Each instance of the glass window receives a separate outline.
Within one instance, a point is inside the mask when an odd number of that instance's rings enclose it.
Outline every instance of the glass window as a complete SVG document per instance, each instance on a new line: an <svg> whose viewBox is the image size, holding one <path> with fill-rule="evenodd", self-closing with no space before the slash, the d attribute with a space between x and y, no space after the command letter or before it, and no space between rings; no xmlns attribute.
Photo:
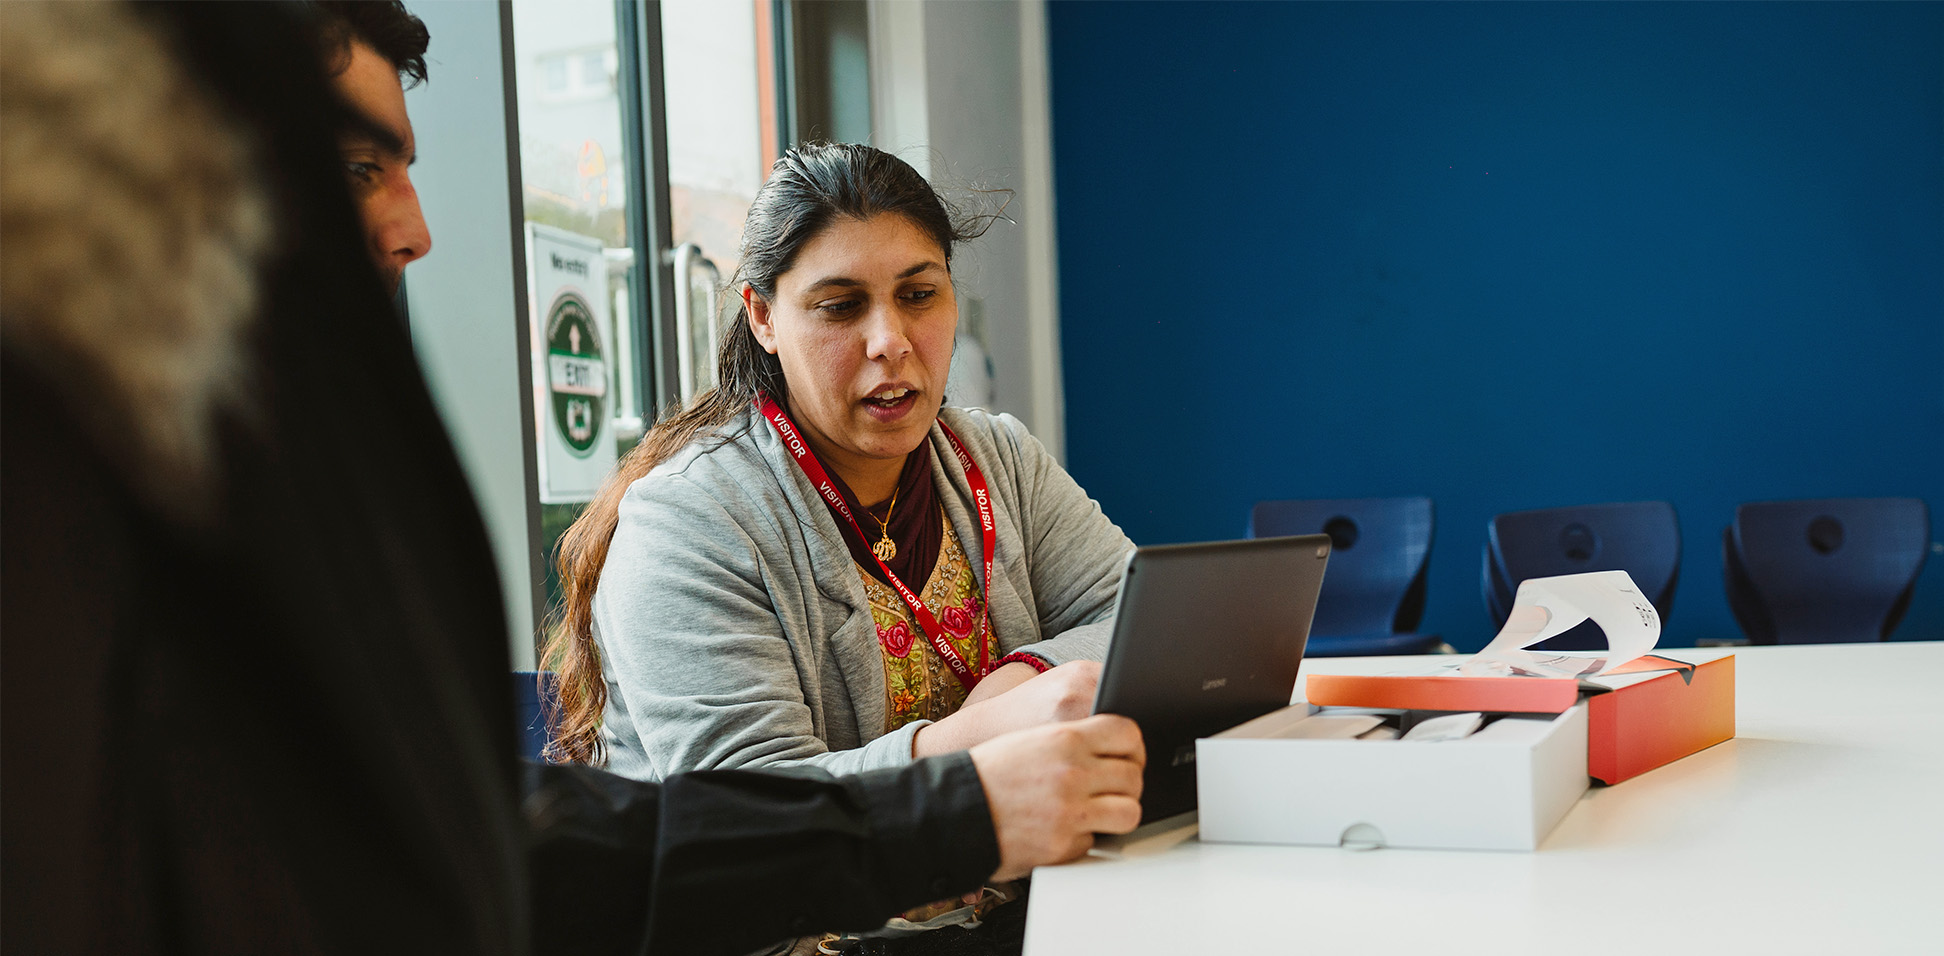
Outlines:
<svg viewBox="0 0 1944 956"><path fill-rule="evenodd" d="M512 6L524 218L528 225L529 303L535 330L534 398L541 431L541 528L550 606L559 600L559 585L552 557L559 538L584 507L584 501L635 435L614 420L641 415L641 378L633 345L639 305L629 293L629 272L637 257L627 218L629 156L612 67L617 62L615 7L611 0L515 0Z"/></svg>
<svg viewBox="0 0 1944 956"><path fill-rule="evenodd" d="M560 599L553 558L560 536L579 515L600 480L640 434L640 421L656 412L657 394L690 397L713 383L715 342L735 310L725 307L721 288L735 269L742 221L775 152L777 138L772 15L786 4L675 0L640 8L619 8L609 0L512 0L512 11L523 212L527 233L535 415L540 434L541 543L550 607ZM647 69L661 74L668 192L650 184L669 220L669 250L647 249L650 239L631 230L661 228L648 209L629 209L631 176L654 176L653 164L636 172L630 144L655 141L648 114L631 123L621 113L635 86L617 70L649 53ZM630 290L648 269L673 267L675 315L651 316L654 296ZM617 23L659 14L661 51L620 50ZM675 331L674 355L645 358L635 339L654 329ZM678 382L660 383L643 361L676 365Z"/></svg>
<svg viewBox="0 0 1944 956"><path fill-rule="evenodd" d="M613 53L611 46L609 49L592 51L582 54L580 61L580 88L591 93L613 93L613 86L608 63Z"/></svg>
<svg viewBox="0 0 1944 956"><path fill-rule="evenodd" d="M864 0L819 0L790 4L787 11L790 52L789 94L791 138L794 142L817 141L868 143L872 141L867 8Z"/></svg>
<svg viewBox="0 0 1944 956"><path fill-rule="evenodd" d="M677 273L676 335L683 351L678 360L681 393L685 399L713 383L715 340L735 312L716 293L734 272L743 218L766 174L759 75L766 38L759 36L756 4L698 0L666 0L661 5L671 223Z"/></svg>

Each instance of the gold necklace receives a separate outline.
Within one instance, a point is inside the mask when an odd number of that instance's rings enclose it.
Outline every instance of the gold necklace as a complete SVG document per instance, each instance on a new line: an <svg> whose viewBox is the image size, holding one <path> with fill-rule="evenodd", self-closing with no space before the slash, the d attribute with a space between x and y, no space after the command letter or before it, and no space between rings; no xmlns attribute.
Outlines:
<svg viewBox="0 0 1944 956"><path fill-rule="evenodd" d="M894 486L894 493L884 519L877 519L875 515L871 515L880 525L882 538L871 548L874 555L881 561L887 563L895 557L897 550L895 543L890 539L888 532L888 522L896 503L898 493L898 489Z"/></svg>

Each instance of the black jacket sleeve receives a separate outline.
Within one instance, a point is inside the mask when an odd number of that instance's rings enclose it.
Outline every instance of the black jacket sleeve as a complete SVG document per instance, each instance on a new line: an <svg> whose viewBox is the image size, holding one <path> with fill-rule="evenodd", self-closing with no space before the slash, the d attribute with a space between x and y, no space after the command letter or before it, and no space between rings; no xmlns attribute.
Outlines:
<svg viewBox="0 0 1944 956"><path fill-rule="evenodd" d="M997 842L982 784L968 754L961 753L916 762L908 767L838 778L810 769L785 772L709 771L677 775L657 786L582 767L526 765L535 953L742 953L788 936L873 926L905 908L973 889L999 865Z"/></svg>

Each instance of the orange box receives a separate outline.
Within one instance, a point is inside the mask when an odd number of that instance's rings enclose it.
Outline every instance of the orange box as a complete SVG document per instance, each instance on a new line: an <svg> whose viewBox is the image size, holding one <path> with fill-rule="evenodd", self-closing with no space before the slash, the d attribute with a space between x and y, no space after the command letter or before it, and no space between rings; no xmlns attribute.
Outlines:
<svg viewBox="0 0 1944 956"><path fill-rule="evenodd" d="M1735 737L1735 666L1732 654L1689 667L1685 665L1642 680L1633 675L1677 662L1649 657L1605 678L1582 681L1523 677L1308 675L1305 698L1315 705L1458 711L1561 713L1585 696L1589 706L1588 775L1612 785Z"/></svg>
<svg viewBox="0 0 1944 956"><path fill-rule="evenodd" d="M1690 674L1672 672L1610 690L1589 693L1589 776L1612 785L1732 738L1736 735L1735 660L1730 655L1696 665Z"/></svg>

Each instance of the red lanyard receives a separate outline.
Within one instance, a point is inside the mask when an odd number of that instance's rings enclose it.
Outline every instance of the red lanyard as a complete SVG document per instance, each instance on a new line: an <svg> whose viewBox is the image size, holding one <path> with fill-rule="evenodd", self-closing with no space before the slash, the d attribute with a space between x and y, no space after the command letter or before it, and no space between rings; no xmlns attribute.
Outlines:
<svg viewBox="0 0 1944 956"><path fill-rule="evenodd" d="M932 646L969 692L989 671L987 644L990 638L989 597L994 561L996 526L990 494L982 473L953 431L940 420L940 426L965 471L979 514L982 527L984 572L981 605L983 629L975 629L979 645L977 669L970 668L945 635L945 630L921 600L891 571L884 560L873 555L885 575L912 612ZM788 451L831 508L836 509L864 541L869 541L840 493L787 414L765 393L759 393L757 403L761 412L778 433Z"/></svg>

